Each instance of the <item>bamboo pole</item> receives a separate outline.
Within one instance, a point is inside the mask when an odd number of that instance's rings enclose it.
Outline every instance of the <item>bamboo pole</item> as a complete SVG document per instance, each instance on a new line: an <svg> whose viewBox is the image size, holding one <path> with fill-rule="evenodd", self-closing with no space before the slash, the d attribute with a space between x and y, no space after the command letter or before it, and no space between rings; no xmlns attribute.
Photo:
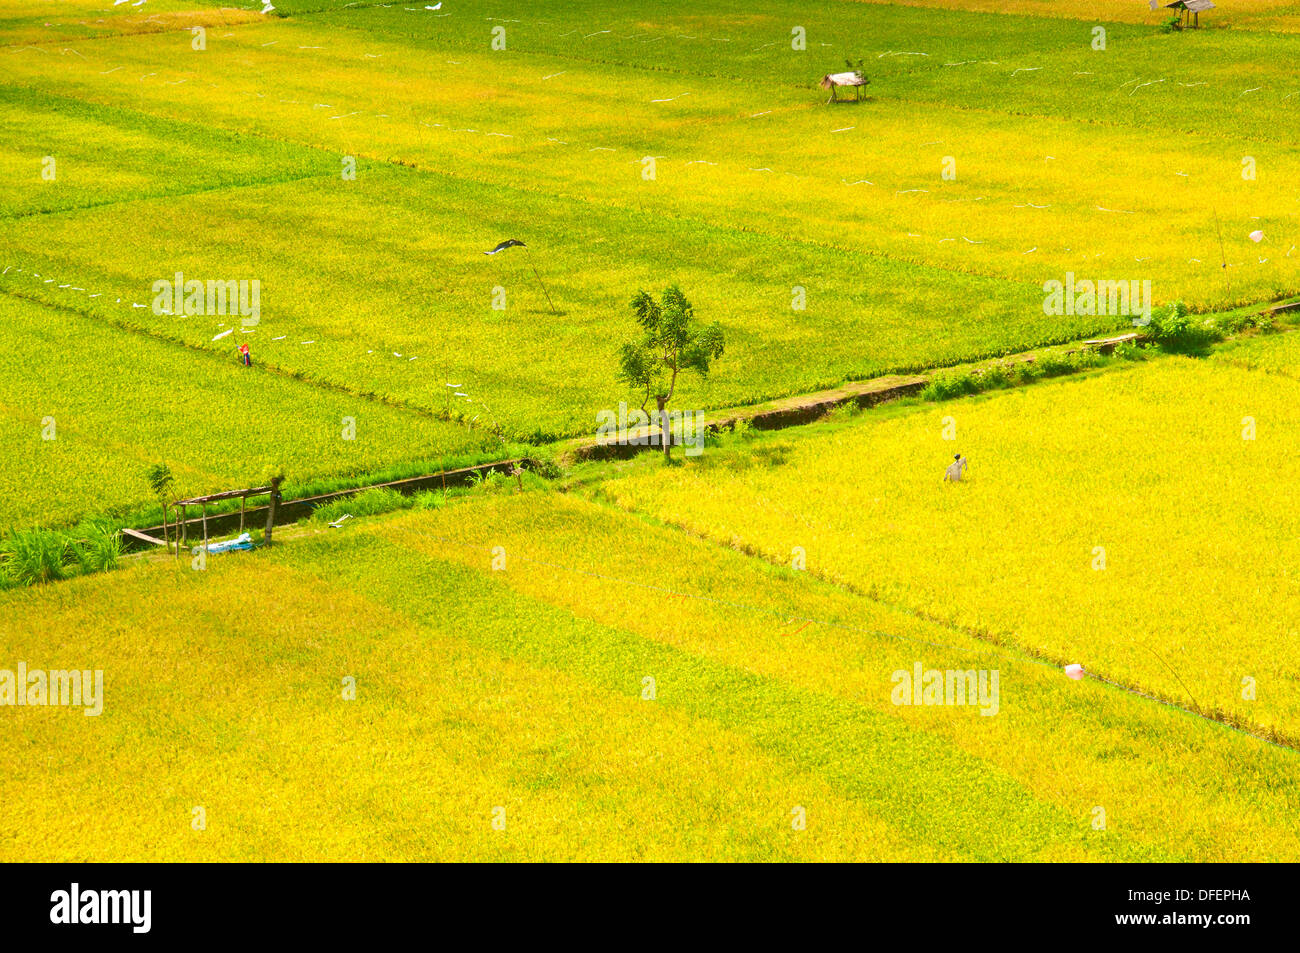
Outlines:
<svg viewBox="0 0 1300 953"><path fill-rule="evenodd" d="M553 313L558 314L536 266L532 261L530 249L525 245L526 252L528 253L528 261L547 299Z"/></svg>

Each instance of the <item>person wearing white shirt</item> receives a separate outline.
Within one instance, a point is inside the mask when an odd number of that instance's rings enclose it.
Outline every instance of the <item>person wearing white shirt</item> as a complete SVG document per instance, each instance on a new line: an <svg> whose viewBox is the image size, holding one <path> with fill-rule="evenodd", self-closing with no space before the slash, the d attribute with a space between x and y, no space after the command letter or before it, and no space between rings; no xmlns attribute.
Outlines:
<svg viewBox="0 0 1300 953"><path fill-rule="evenodd" d="M956 454L953 463L948 466L945 472L944 482L954 482L961 481L965 472L967 465L967 460L960 454Z"/></svg>

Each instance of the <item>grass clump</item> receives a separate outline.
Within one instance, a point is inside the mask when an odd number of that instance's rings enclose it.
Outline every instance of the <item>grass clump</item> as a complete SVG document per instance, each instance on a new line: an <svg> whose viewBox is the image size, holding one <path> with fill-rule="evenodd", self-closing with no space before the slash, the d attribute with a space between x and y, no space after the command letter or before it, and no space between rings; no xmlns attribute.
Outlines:
<svg viewBox="0 0 1300 953"><path fill-rule="evenodd" d="M0 540L0 588L14 588L48 583L82 575L108 571L117 567L122 553L122 540L115 526L105 521L94 521L69 530L33 529L13 530Z"/></svg>
<svg viewBox="0 0 1300 953"><path fill-rule="evenodd" d="M996 364L983 368L962 370L935 376L920 393L921 398L929 402L936 402L1033 383L1041 379L1066 375L1105 365L1110 359L1093 350L1080 350L1069 353L1048 353L1032 361L1025 361L1013 364Z"/></svg>
<svg viewBox="0 0 1300 953"><path fill-rule="evenodd" d="M403 495L392 489L376 487L364 491L353 496L341 498L321 505L314 509L311 518L315 522L333 522L346 515L355 518L380 514L408 508L414 505L414 499Z"/></svg>

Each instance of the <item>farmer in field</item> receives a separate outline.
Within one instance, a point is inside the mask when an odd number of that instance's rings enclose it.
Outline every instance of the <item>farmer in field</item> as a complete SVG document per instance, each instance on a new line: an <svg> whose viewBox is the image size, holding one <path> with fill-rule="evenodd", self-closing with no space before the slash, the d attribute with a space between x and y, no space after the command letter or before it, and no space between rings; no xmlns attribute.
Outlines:
<svg viewBox="0 0 1300 953"><path fill-rule="evenodd" d="M957 482L962 480L967 464L967 460L960 454L956 454L953 462L946 468L944 482Z"/></svg>
<svg viewBox="0 0 1300 953"><path fill-rule="evenodd" d="M249 347L246 343L239 346L240 361L243 366L251 366L251 356Z"/></svg>

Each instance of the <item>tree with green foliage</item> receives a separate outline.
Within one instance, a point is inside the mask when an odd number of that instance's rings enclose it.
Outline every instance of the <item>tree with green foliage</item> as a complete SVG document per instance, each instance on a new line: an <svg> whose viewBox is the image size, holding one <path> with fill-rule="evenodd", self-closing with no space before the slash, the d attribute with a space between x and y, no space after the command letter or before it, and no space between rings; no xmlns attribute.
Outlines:
<svg viewBox="0 0 1300 953"><path fill-rule="evenodd" d="M175 478L167 465L163 463L158 463L148 468L145 475L152 491L159 502L162 510L164 543L169 543L168 530L168 499Z"/></svg>
<svg viewBox="0 0 1300 953"><path fill-rule="evenodd" d="M679 375L685 371L693 371L706 379L713 362L724 353L724 334L719 322L703 325L695 319L693 307L675 284L664 291L659 301L641 289L629 303L643 332L639 339L623 345L620 357L620 380L643 392L641 408L644 413L651 398L655 399L665 461L670 460L671 432L667 405L674 395Z"/></svg>

